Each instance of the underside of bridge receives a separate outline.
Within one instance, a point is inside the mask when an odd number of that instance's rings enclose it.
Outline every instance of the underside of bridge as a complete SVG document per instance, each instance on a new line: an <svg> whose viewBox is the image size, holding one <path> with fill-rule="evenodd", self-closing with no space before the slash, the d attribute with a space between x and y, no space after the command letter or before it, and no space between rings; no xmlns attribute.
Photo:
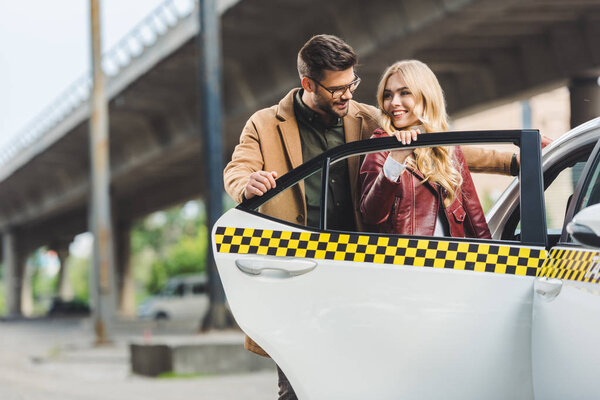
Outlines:
<svg viewBox="0 0 600 400"><path fill-rule="evenodd" d="M338 34L354 47L360 58L357 71L363 82L354 99L373 104L378 80L385 67L400 59L415 58L424 61L433 69L445 91L450 116L458 116L570 83L573 87L572 112L576 123L599 114L597 77L600 73L600 2L596 0L344 0L277 0L241 0L222 11L222 24L225 130L224 160L229 158L245 121L256 110L274 104L299 81L296 69L296 52L308 38L317 33ZM197 18L193 13L179 22L108 82L110 133L111 195L115 226L128 227L132 219L190 199L202 197L205 184L201 137L197 117L197 60L201 56L196 48ZM43 244L63 250L75 235L88 230L89 162L89 104L82 103L7 164L0 166L0 228L4 237L2 252L9 282L9 312L19 314L19 298L25 255ZM118 254L127 254L128 240L118 239Z"/></svg>

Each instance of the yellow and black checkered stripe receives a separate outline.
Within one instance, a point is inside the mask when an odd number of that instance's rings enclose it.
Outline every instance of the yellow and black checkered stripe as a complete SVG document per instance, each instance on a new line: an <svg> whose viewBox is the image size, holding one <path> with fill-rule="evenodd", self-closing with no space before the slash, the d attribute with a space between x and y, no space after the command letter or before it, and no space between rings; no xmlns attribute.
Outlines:
<svg viewBox="0 0 600 400"><path fill-rule="evenodd" d="M574 249L564 249L559 248L552 249L541 269L539 276L544 277L583 282L600 283L600 252L592 250Z"/></svg>
<svg viewBox="0 0 600 400"><path fill-rule="evenodd" d="M251 254L308 258L326 260L340 260L386 264L393 264L486 272L527 276L536 276L547 254L545 250L506 246L437 240L423 240L359 234L313 233L226 227L217 227L215 237L217 251L221 253Z"/></svg>

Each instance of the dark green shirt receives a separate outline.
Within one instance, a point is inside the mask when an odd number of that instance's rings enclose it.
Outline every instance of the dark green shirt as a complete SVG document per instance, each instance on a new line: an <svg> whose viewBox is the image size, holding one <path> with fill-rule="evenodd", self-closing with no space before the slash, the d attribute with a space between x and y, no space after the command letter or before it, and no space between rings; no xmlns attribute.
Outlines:
<svg viewBox="0 0 600 400"><path fill-rule="evenodd" d="M345 143L344 127L342 118L338 118L329 124L325 124L320 115L303 103L302 98L303 90L299 90L294 98L294 110L298 125L301 141L303 162L305 162L321 154L327 150ZM328 188L328 218L327 225L328 229L341 230L355 230L354 214L352 204L349 181L349 175L346 160L330 166ZM320 215L321 187L321 172L309 176L304 182L307 211L307 226L319 227Z"/></svg>

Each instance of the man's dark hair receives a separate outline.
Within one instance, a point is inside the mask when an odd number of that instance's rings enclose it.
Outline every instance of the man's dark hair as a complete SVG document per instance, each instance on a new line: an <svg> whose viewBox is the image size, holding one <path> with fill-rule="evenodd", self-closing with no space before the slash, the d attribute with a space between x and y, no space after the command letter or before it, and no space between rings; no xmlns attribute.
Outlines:
<svg viewBox="0 0 600 400"><path fill-rule="evenodd" d="M342 71L354 66L357 64L358 58L352 47L336 36L323 34L314 36L307 42L303 46L298 53L297 66L300 78L307 77L317 80L322 80L325 70Z"/></svg>

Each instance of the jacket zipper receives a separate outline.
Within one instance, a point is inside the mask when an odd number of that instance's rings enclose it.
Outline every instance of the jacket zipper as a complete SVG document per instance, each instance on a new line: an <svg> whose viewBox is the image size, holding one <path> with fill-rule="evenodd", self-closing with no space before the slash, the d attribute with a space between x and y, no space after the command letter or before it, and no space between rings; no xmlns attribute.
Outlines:
<svg viewBox="0 0 600 400"><path fill-rule="evenodd" d="M399 198L397 197L395 197L395 199L391 212L390 216L391 218L392 232L395 232L396 224L396 210L399 202Z"/></svg>

